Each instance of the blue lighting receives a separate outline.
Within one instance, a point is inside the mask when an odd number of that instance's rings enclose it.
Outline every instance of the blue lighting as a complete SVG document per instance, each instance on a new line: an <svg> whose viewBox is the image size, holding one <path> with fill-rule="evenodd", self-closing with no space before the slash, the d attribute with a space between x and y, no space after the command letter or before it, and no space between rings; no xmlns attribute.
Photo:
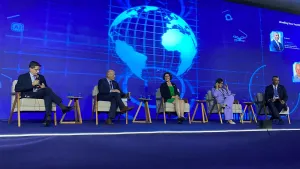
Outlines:
<svg viewBox="0 0 300 169"><path fill-rule="evenodd" d="M20 23L13 22L11 25L11 30L14 32L23 32L24 30L24 24Z"/></svg>

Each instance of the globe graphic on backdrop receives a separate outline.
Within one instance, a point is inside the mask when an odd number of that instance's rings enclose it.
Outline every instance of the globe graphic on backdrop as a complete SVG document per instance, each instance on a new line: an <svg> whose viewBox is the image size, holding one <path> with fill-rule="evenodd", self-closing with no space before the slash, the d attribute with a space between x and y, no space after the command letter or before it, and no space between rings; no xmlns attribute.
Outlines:
<svg viewBox="0 0 300 169"><path fill-rule="evenodd" d="M166 70L172 72L178 77L188 71L191 67L197 51L197 43L195 35L189 25L179 16L165 9L153 6L138 6L129 9L123 12L116 17L110 26L108 34L116 54L129 68L134 75L143 80L148 81L152 77L156 78L158 74L161 75L160 71L164 71Z"/></svg>

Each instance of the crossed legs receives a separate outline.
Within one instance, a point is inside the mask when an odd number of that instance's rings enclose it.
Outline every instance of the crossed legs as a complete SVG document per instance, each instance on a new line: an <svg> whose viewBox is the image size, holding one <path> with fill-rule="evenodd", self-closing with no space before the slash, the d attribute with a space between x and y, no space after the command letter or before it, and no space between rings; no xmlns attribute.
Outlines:
<svg viewBox="0 0 300 169"><path fill-rule="evenodd" d="M119 108L121 113L124 113L133 109L133 107L129 107L125 106L125 105L122 100L120 93L114 92L112 92L108 95L102 95L100 99L98 97L98 102L99 100L106 101L110 101L111 104L110 109L108 113L108 117L105 123L108 124L113 124L112 121L114 119L115 119L117 108Z"/></svg>
<svg viewBox="0 0 300 169"><path fill-rule="evenodd" d="M73 107L69 107L62 104L62 99L53 92L51 88L45 88L38 90L39 91L33 93L30 97L33 98L44 99L45 106L46 112L45 117L46 123L45 121L45 126L49 126L50 124L51 119L52 103L53 102L58 105L61 109L63 113L65 113L71 110L72 110Z"/></svg>

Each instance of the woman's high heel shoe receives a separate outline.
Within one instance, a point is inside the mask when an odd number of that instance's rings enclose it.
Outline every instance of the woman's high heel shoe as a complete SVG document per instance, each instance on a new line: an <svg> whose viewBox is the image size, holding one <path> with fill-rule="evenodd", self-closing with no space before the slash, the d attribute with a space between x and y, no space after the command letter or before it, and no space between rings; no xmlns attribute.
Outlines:
<svg viewBox="0 0 300 169"><path fill-rule="evenodd" d="M228 121L229 124L237 124L235 122L231 120L232 121Z"/></svg>

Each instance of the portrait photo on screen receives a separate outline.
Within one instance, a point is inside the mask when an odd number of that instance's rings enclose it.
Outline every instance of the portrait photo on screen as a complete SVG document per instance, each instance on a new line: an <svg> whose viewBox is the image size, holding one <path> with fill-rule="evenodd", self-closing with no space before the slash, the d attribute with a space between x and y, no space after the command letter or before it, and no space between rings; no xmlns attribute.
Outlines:
<svg viewBox="0 0 300 169"><path fill-rule="evenodd" d="M277 31L272 31L270 34L270 47L269 45L270 52L282 52L284 50L283 39L283 32Z"/></svg>
<svg viewBox="0 0 300 169"><path fill-rule="evenodd" d="M293 65L293 82L298 83L300 82L300 62L295 62Z"/></svg>

